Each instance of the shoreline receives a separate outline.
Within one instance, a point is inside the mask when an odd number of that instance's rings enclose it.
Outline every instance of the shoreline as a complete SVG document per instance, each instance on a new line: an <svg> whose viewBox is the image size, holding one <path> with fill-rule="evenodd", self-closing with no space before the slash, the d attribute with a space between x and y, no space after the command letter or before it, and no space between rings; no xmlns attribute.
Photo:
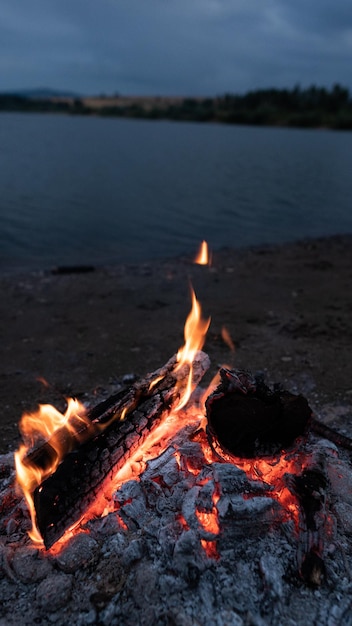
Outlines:
<svg viewBox="0 0 352 626"><path fill-rule="evenodd" d="M94 272L52 273L48 270L1 274L0 281L3 295L0 305L2 320L1 339L3 356L0 369L2 406L0 454L16 447L18 440L17 425L23 412L33 410L37 404L49 402L63 410L65 397L73 395L85 402L94 403L112 393L125 374L143 375L163 365L183 344L183 325L190 309L189 279L193 284L205 316L212 315L212 321L204 348L212 362L210 377L215 373L218 364L233 361L234 366L264 372L267 383L281 382L290 391L303 394L321 419L352 436L352 369L349 346L352 335L351 305L352 257L352 234L240 249L223 249L213 253L212 268L194 265L191 258L166 259L134 264L95 267ZM221 337L221 326L226 326L236 346L235 355L231 354ZM45 379L50 386L45 385L38 379Z"/></svg>
<svg viewBox="0 0 352 626"><path fill-rule="evenodd" d="M23 265L14 265L0 266L0 279L31 276L41 276L55 274L81 274L99 271L118 271L120 267L125 271L130 271L143 267L152 267L156 265L179 264L194 265L193 260L199 250L200 244L200 239L191 252L177 254L172 256L160 255L138 260L113 260L109 261L99 260L92 262L85 261L81 262L70 261L66 263L44 263L39 261L28 266L28 261L23 261ZM272 241L233 246L223 245L217 248L211 248L211 253L220 256L227 253L232 255L249 254L264 254L268 251L281 249L288 246L299 245L307 246L316 244L323 245L331 240L340 239L351 239L352 246L352 232L342 232L317 235L309 235L305 237L285 239L278 242Z"/></svg>
<svg viewBox="0 0 352 626"><path fill-rule="evenodd" d="M292 89L281 89L277 88L259 89L242 94L234 94L228 93L216 96L126 96L118 94L113 95L85 96L47 93L43 94L0 93L0 110L9 111L64 113L74 115L87 115L155 120L168 119L176 121L192 121L201 123L246 124L257 126L281 126L299 128L327 128L343 130L352 130L352 104L348 88L336 84L330 91L325 88L313 86L303 89L296 86Z"/></svg>

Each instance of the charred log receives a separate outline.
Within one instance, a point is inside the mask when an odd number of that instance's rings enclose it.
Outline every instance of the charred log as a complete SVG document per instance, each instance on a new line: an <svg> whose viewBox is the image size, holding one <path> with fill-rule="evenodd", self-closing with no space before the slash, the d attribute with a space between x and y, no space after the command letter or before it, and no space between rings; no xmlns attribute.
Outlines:
<svg viewBox="0 0 352 626"><path fill-rule="evenodd" d="M210 441L217 440L222 448L235 456L249 458L260 456L275 455L292 446L295 440L300 436L304 435L311 420L312 412L305 398L280 389L271 390L261 379L253 377L250 373L239 370L230 370L224 368L220 370L221 381L218 387L206 400L207 431Z"/></svg>
<svg viewBox="0 0 352 626"><path fill-rule="evenodd" d="M178 380L174 372L177 357L173 356L165 365L152 373L146 375L143 379L136 381L132 386L126 387L91 409L84 415L84 420L75 415L70 418L68 425L59 429L48 439L38 441L34 447L29 449L23 460L23 464L32 465L44 470L51 467L57 456L57 449L61 450L59 455L64 456L70 452L77 449L85 442L96 437L109 422L120 420L123 415L124 419L143 402L157 393L173 388Z"/></svg>
<svg viewBox="0 0 352 626"><path fill-rule="evenodd" d="M138 383L124 395L98 405L91 413L94 422L101 424L106 421L108 425L102 432L87 440L74 450L66 455L54 474L48 477L34 492L34 502L38 527L47 549L53 545L64 533L67 529L79 520L88 506L93 502L105 483L123 466L133 453L145 440L148 435L160 422L180 396L186 386L189 370L188 365L175 372L175 357L167 365ZM193 365L193 382L196 386L209 366L209 359L204 353L199 352ZM163 375L163 378L150 388L150 383ZM126 408L128 415L122 420L118 418L126 414Z"/></svg>
<svg viewBox="0 0 352 626"><path fill-rule="evenodd" d="M329 513L327 509L326 497L328 486L324 454L315 453L308 462L306 467L300 475L288 477L288 485L293 494L297 497L300 509L299 522L299 546L298 561L300 575L308 586L317 587L323 583L326 577L326 569L324 561L324 554L326 538L329 528Z"/></svg>
<svg viewBox="0 0 352 626"><path fill-rule="evenodd" d="M334 429L320 421L314 418L311 421L311 430L315 432L316 434L329 440L338 446L344 448L348 450L352 450L352 439L340 433Z"/></svg>

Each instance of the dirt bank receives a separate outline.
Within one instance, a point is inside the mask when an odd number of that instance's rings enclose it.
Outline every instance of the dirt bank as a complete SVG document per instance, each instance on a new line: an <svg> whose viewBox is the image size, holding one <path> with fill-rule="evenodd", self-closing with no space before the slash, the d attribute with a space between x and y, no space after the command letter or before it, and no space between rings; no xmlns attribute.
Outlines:
<svg viewBox="0 0 352 626"><path fill-rule="evenodd" d="M265 371L268 382L281 381L289 390L302 392L324 420L352 435L352 367L351 358L352 318L352 235L240 251L227 249L214 253L212 268L193 265L191 257L144 264L99 268L87 273L54 274L48 271L0 277L2 298L0 302L2 354L0 368L1 431L0 453L14 448L18 440L17 424L23 411L33 409L38 402L51 402L60 408L64 408L64 397L70 395L89 401L110 393L124 374L142 375L162 365L183 343L183 326L190 307L189 280L191 280L206 315L211 315L212 321L205 348L211 357L214 373L218 364L232 361L236 367ZM225 324L237 348L233 356L221 337L221 329Z"/></svg>

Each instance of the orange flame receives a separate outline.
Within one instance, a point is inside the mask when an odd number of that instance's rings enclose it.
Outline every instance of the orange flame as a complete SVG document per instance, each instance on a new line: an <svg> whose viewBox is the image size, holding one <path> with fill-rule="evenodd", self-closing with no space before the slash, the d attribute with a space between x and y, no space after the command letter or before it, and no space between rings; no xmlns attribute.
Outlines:
<svg viewBox="0 0 352 626"><path fill-rule="evenodd" d="M197 255L194 261L195 264L204 265L211 265L211 256L209 251L207 241L203 240Z"/></svg>
<svg viewBox="0 0 352 626"><path fill-rule="evenodd" d="M25 442L15 454L17 481L23 492L29 508L32 522L32 529L28 535L37 546L43 545L42 539L36 524L36 517L33 499L34 490L50 475L55 472L64 455L70 451L78 440L82 440L84 434L100 427L91 423L87 416L85 407L75 400L70 399L65 414L61 413L49 405L41 405L37 412L25 414L22 418L20 428ZM182 425L192 423L205 426L205 412L196 405L188 406L186 410L181 412L188 402L193 390L193 365L197 352L202 349L211 320L202 318L200 305L192 288L192 308L186 320L184 330L185 344L177 353L176 372L184 366L189 369L186 388L177 403L145 441L131 456L129 460L119 471L81 518L67 532L54 549L59 549L67 537L76 530L82 522L95 515L103 515L115 509L111 496L113 491L127 480L137 477L144 470L147 460L162 452ZM272 489L272 496L280 502L291 518L298 524L298 503L287 487L284 478L285 473L296 473L302 468L301 459L284 457L277 459L240 459L229 455L228 461L234 463L245 471L248 477L254 480L259 479L271 485ZM213 507L208 511L196 511L197 519L203 530L214 536L218 536L220 532L217 507L219 496L216 491L213 495ZM45 468L40 467L30 462L29 455L38 440L48 444L50 453ZM204 429L199 436L205 458L208 463L219 460L207 441ZM216 540L211 537L200 542L209 558L218 558ZM210 263L207 244L203 241L200 254L194 262L205 265ZM233 352L235 347L228 331L223 326L222 337ZM150 391L160 381L162 377L157 377L149 386ZM188 470L195 474L199 473L199 468L189 466ZM129 409L125 408L119 418L123 421ZM181 516L180 520L187 528L187 524ZM124 522L120 520L122 527Z"/></svg>
<svg viewBox="0 0 352 626"><path fill-rule="evenodd" d="M72 444L79 435L80 425L87 426L86 411L85 407L76 400L71 398L68 402L67 408L64 414L51 405L40 405L36 412L23 414L20 424L20 429L25 442L15 454L16 478L27 502L32 522L32 530L28 533L35 544L42 545L42 539L36 524L36 519L33 498L34 491L45 479L55 471L63 456L72 449ZM28 453L38 440L50 442L49 446L50 452L48 462L44 469L25 459Z"/></svg>
<svg viewBox="0 0 352 626"><path fill-rule="evenodd" d="M42 545L42 539L37 527L33 495L36 488L49 476L54 473L64 456L74 448L78 441L82 441L91 435L92 431L96 432L108 426L110 421L101 425L91 422L87 417L85 407L76 400L69 398L66 412L62 413L50 405L40 405L36 412L24 414L20 423L20 428L24 442L15 454L15 461L17 477L17 482L23 493L27 502L32 522L32 529L28 534L36 545ZM210 321L201 319L201 308L192 289L192 309L185 323L185 345L177 354L176 371L186 364L189 368L186 388L179 401L177 407L172 412L179 411L188 401L193 389L193 369L192 364L197 352L203 345L205 337ZM37 443L47 445L48 454L45 458L45 467L40 467L31 458L31 453L35 451ZM130 408L125 406L119 419L124 420ZM160 376L150 383L149 391L161 380Z"/></svg>
<svg viewBox="0 0 352 626"><path fill-rule="evenodd" d="M229 332L226 326L222 326L221 332L221 336L224 342L228 346L231 351L231 352L235 352L235 345Z"/></svg>
<svg viewBox="0 0 352 626"><path fill-rule="evenodd" d="M201 314L201 307L192 288L192 308L186 320L184 329L185 345L177 352L177 365L174 371L178 371L185 364L189 365L189 372L187 385L184 393L174 411L178 411L186 405L192 392L193 364L196 354L204 345L206 334L210 324L210 317L207 319L202 319Z"/></svg>

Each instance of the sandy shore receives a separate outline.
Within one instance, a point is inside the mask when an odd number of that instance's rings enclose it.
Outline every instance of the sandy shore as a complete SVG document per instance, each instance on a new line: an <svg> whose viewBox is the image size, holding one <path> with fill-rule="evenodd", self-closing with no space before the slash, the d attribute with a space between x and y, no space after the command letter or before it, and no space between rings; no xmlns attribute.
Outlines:
<svg viewBox="0 0 352 626"><path fill-rule="evenodd" d="M112 392L125 374L142 375L161 366L182 345L184 321L190 309L189 279L191 280L206 315L211 315L212 321L205 347L212 361L212 374L219 364L232 362L235 366L264 371L268 382L281 382L289 390L303 393L321 419L352 436L352 289L352 236L336 237L240 251L225 249L214 254L212 268L193 265L191 257L141 265L98 268L88 273L54 274L50 272L39 272L1 277L1 339L2 353L0 374L1 422L0 453L14 448L18 441L18 423L23 411L34 409L37 403L50 402L63 409L64 397L72 395L89 402ZM223 324L228 329L236 346L234 356L220 336Z"/></svg>

